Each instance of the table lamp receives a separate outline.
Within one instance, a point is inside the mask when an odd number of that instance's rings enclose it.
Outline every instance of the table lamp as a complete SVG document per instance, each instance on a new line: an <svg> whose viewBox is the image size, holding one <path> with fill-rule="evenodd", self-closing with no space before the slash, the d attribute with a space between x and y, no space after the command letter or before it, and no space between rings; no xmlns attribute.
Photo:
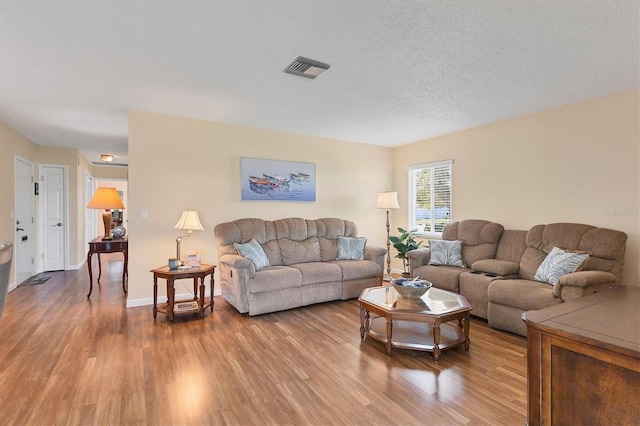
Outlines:
<svg viewBox="0 0 640 426"><path fill-rule="evenodd" d="M86 208L97 209L104 209L103 216L103 220L105 232L102 240L112 240L111 233L112 214L111 209L123 209L125 208L116 189L111 187L98 187L92 198Z"/></svg>
<svg viewBox="0 0 640 426"><path fill-rule="evenodd" d="M400 208L397 197L397 192L386 191L378 193L377 204L377 208L382 209L386 209L386 218L387 240L387 263L386 276L385 280L390 281L391 277L390 273L391 267L390 242L390 228L389 213L390 209L396 209Z"/></svg>
<svg viewBox="0 0 640 426"><path fill-rule="evenodd" d="M176 229L186 230L189 231L185 234L178 236L176 240L176 255L177 259L181 262L180 249L182 237L190 236L193 230L204 230L204 229L199 219L197 211L191 210L185 210L177 223L174 227Z"/></svg>

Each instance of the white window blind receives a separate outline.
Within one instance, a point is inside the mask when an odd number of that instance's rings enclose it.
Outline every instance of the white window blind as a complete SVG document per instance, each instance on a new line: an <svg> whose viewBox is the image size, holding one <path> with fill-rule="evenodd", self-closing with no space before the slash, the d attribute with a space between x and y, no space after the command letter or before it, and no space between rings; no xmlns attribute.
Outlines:
<svg viewBox="0 0 640 426"><path fill-rule="evenodd" d="M416 233L428 236L440 236L444 227L452 221L451 217L452 197L451 189L452 185L452 160L416 165L408 167L409 177L409 229L417 229Z"/></svg>

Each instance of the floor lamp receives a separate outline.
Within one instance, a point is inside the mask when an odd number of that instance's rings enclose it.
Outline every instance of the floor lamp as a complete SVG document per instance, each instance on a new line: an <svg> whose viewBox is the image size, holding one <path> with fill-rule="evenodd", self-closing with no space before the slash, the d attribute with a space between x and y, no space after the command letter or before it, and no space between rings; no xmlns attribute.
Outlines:
<svg viewBox="0 0 640 426"><path fill-rule="evenodd" d="M111 209L123 209L125 208L117 191L116 188L108 187L98 187L92 198L86 208L97 209L104 209L103 216L104 229L105 229L102 240L112 240L111 233L112 214Z"/></svg>
<svg viewBox="0 0 640 426"><path fill-rule="evenodd" d="M391 276L390 272L391 270L390 237L390 222L389 215L390 209L396 209L400 208L397 197L397 192L387 191L389 192L382 192L378 193L377 204L377 208L386 210L386 218L387 240L387 264L385 281L391 281Z"/></svg>

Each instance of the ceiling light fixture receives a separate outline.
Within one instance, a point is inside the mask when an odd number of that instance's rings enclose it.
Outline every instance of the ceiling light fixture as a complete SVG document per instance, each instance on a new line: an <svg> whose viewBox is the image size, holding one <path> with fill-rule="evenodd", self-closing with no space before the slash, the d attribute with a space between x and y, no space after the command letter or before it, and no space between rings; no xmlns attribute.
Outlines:
<svg viewBox="0 0 640 426"><path fill-rule="evenodd" d="M102 154L101 157L102 161L109 163L113 161L114 157L112 154Z"/></svg>
<svg viewBox="0 0 640 426"><path fill-rule="evenodd" d="M303 57L299 56L283 70L286 73L292 74L312 79L314 79L318 76L326 71L331 67L326 63Z"/></svg>

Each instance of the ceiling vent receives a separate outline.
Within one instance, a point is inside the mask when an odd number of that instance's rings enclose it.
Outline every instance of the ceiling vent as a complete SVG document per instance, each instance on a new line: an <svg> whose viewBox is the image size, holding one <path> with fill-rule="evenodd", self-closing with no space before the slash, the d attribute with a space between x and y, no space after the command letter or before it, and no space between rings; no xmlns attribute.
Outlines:
<svg viewBox="0 0 640 426"><path fill-rule="evenodd" d="M322 62L299 56L295 60L284 69L284 72L308 78L314 79L321 74L330 68L330 65Z"/></svg>

